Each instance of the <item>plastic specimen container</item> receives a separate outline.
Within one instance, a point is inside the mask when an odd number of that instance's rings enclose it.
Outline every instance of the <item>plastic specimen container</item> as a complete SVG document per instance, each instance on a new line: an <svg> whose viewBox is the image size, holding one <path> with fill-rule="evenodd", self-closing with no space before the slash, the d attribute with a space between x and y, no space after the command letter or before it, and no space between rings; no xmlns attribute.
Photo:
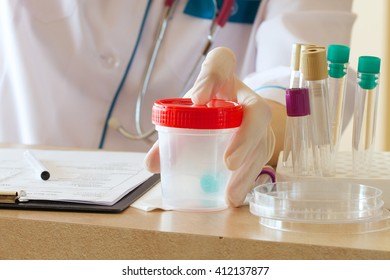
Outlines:
<svg viewBox="0 0 390 280"><path fill-rule="evenodd" d="M194 105L189 98L176 98L156 101L154 105L152 119L158 132L160 156L162 198L164 207L175 210L186 211L214 211L226 209L225 194L226 186L231 173L224 164L223 155L232 137L241 124L243 111L242 106L235 102L215 99L204 105Z"/></svg>

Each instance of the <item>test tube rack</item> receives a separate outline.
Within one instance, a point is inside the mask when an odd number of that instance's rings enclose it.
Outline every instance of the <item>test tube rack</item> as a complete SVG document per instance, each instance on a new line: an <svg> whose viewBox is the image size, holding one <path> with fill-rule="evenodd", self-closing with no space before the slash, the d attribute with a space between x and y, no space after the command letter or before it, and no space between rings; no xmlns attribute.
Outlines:
<svg viewBox="0 0 390 280"><path fill-rule="evenodd" d="M345 183L345 182L361 184L377 188L383 192L382 197L384 204L384 208L390 209L390 152L374 152L372 159L371 172L360 176L353 175L352 158L352 152L346 151L339 151L335 159L335 166L336 172L335 176L329 177L307 176L298 176L293 173L292 167L287 167L283 165L283 152L280 153L276 170L276 181L280 182L287 181L306 181L331 180L336 184L341 182Z"/></svg>

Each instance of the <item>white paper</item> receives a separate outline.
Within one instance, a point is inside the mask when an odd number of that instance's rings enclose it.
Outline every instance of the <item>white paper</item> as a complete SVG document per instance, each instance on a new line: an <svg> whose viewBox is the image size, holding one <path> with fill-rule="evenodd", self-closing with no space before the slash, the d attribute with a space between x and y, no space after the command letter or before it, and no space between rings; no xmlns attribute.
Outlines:
<svg viewBox="0 0 390 280"><path fill-rule="evenodd" d="M163 204L162 199L161 187L161 183L158 183L151 189L146 193L134 202L132 203L131 207L141 210L149 212L157 209L166 210L172 210L172 208L168 207L167 206Z"/></svg>
<svg viewBox="0 0 390 280"><path fill-rule="evenodd" d="M145 153L91 151L33 150L35 156L49 169L50 175L50 179L46 181L39 179L34 172L33 168L27 163L23 155L25 149L0 149L0 191L18 191L25 190L27 200L46 200L76 202L104 205L113 205L124 196L153 175L144 168L143 163Z"/></svg>

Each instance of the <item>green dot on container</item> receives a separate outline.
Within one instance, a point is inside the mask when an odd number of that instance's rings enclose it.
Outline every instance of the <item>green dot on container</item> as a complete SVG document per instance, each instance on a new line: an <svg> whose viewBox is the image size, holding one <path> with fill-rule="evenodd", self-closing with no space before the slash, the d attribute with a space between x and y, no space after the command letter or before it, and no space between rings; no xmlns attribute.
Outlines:
<svg viewBox="0 0 390 280"><path fill-rule="evenodd" d="M219 181L215 176L211 175L203 175L200 181L201 186L203 191L207 193L214 193L219 191Z"/></svg>

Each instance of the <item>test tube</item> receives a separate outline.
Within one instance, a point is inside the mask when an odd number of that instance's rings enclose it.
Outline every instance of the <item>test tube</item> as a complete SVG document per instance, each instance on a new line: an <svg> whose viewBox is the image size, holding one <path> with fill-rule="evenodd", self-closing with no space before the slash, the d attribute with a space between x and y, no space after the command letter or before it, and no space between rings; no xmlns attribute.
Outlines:
<svg viewBox="0 0 390 280"><path fill-rule="evenodd" d="M376 125L377 109L379 83L380 63L381 62L380 58L372 56L359 56L355 101L353 125L353 138L352 142L353 154L353 174L356 176L368 174L370 170L374 145Z"/></svg>
<svg viewBox="0 0 390 280"><path fill-rule="evenodd" d="M310 44L295 43L292 45L291 62L290 67L291 71L290 82L289 88L299 88L300 83L303 83L302 74L300 70L300 59L302 50L306 49L310 47L314 47L316 45ZM291 152L291 131L290 133L291 126L288 117L286 120L285 133L282 162L283 166L287 167L291 167L291 162L289 159Z"/></svg>
<svg viewBox="0 0 390 280"><path fill-rule="evenodd" d="M311 112L310 119L312 131L313 162L315 175L320 176L334 176L335 169L333 165L334 156L333 155L333 146L331 137L329 113L329 109L328 76L326 50L322 47L312 47L302 52L301 57L301 66L303 78L309 91L310 111Z"/></svg>
<svg viewBox="0 0 390 280"><path fill-rule="evenodd" d="M350 48L347 46L334 44L328 46L327 60L328 60L329 88L329 105L330 119L332 135L332 141L335 154L338 150L341 134L343 119L344 108L345 104L346 86L347 82L346 82L349 60Z"/></svg>
<svg viewBox="0 0 390 280"><path fill-rule="evenodd" d="M309 93L307 88L295 88L286 90L286 102L287 118L289 119L291 138L291 148L293 172L295 175L302 176L306 176L311 174L312 151L311 146L311 133L309 121L310 121L310 114Z"/></svg>
<svg viewBox="0 0 390 280"><path fill-rule="evenodd" d="M290 88L298 88L301 77L301 73L299 69L301 48L302 44L294 43L292 46L291 61L290 70L291 68L290 84ZM283 152L282 165L286 167L291 167L291 162L289 159L291 152L291 125L288 118L286 119L285 132Z"/></svg>

